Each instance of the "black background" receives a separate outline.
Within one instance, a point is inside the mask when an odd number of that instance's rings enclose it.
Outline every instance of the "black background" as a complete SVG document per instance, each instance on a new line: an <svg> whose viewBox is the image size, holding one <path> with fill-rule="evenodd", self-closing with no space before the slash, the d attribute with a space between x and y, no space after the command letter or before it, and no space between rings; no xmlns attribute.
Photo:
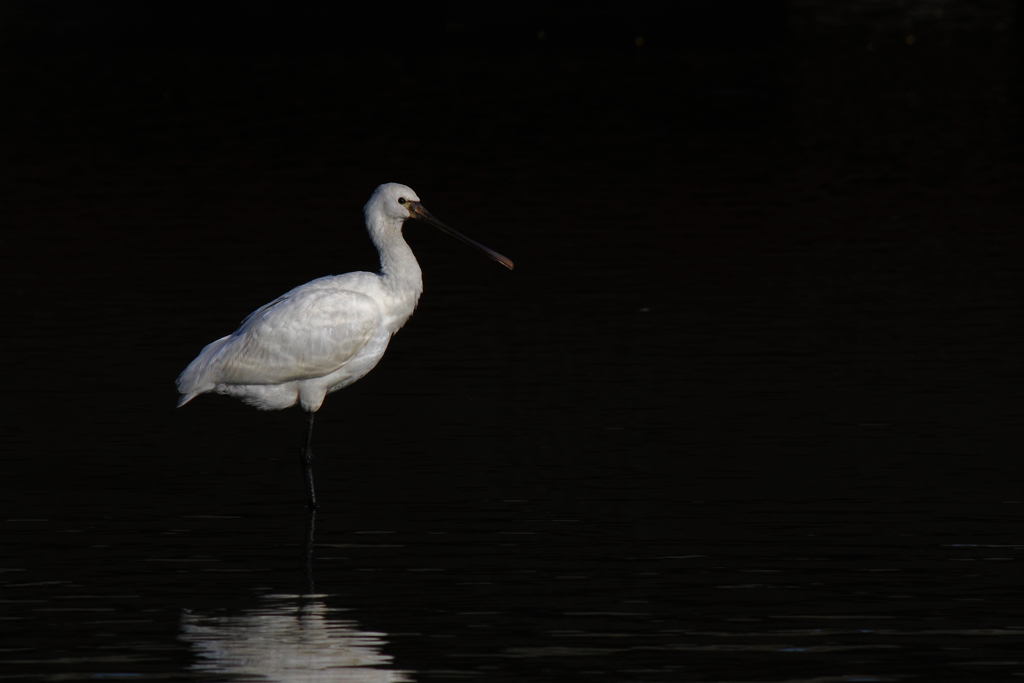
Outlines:
<svg viewBox="0 0 1024 683"><path fill-rule="evenodd" d="M416 226L407 231L425 266L427 289L419 312L362 392L429 399L362 413L363 398L333 397L325 413L361 451L388 422L429 442L443 414L508 435L492 439L498 458L540 450L565 454L586 430L633 425L658 444L646 457L677 462L675 446L721 424L726 443L749 430L813 443L832 424L919 425L850 458L900 457L915 477L934 476L943 463L900 439L995 440L1013 472L1020 396L1020 63L1012 6L992 2L933 14L778 3L617 4L483 9L457 3L327 11L256 2L205 6L14 3L4 9L3 200L8 398L7 431L17 446L5 465L42 496L77 495L82 468L125 467L121 454L83 456L76 446L147 428L174 401L173 378L203 344L229 331L248 311L295 285L323 274L375 268L372 248L359 227L361 204L380 181L410 183L441 218L513 258L520 267L511 275ZM188 443L217 450L219 420L260 431L257 444L287 430L283 423L206 398L171 418L183 441L158 445L174 453ZM490 378L487 408L452 404L482 372ZM783 471L747 451L743 468ZM838 437L825 459L841 458L851 444ZM160 460L156 478L180 467ZM979 489L1010 481L994 473Z"/></svg>

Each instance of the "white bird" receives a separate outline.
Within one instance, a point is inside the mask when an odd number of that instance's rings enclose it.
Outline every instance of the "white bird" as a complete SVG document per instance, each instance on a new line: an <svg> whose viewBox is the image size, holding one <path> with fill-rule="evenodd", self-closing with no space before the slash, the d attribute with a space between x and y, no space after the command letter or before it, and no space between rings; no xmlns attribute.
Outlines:
<svg viewBox="0 0 1024 683"><path fill-rule="evenodd" d="M382 357L392 336L402 327L414 311L423 289L421 268L402 234L403 222L410 217L422 220L472 245L511 270L512 261L448 227L425 209L411 187L389 182L378 187L364 207L367 230L380 255L381 273L357 272L319 278L298 287L251 313L235 332L207 345L178 377L179 407L203 393L213 392L233 396L261 410L279 410L299 404L308 417L301 455L310 509L317 507L313 483L311 441L314 414L321 406L327 394L352 384L373 369Z"/></svg>

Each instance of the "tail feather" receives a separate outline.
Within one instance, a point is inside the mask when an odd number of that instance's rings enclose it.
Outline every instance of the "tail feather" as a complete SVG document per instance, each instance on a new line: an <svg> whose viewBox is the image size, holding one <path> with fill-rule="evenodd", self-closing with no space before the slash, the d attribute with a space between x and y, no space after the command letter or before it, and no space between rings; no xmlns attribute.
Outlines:
<svg viewBox="0 0 1024 683"><path fill-rule="evenodd" d="M198 393L193 393L189 394L184 394L179 396L176 407L181 407L190 401L198 395Z"/></svg>
<svg viewBox="0 0 1024 683"><path fill-rule="evenodd" d="M204 347L200 353L185 369L179 376L175 382L181 395L176 406L181 407L200 394L211 391L217 386L216 374L221 364L218 361L219 353L230 339L230 335L213 342Z"/></svg>

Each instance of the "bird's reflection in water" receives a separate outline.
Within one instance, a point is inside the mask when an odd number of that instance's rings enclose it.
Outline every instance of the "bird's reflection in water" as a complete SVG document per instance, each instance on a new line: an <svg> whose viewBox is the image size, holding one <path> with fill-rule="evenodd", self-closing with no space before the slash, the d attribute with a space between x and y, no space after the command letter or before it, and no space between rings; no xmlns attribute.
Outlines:
<svg viewBox="0 0 1024 683"><path fill-rule="evenodd" d="M356 622L333 617L339 610L329 607L312 593L312 519L311 515L304 551L304 567L308 592L304 595L266 595L264 605L235 616L210 617L187 610L183 612L181 623L181 639L190 644L198 658L191 668L197 673L257 677L261 680L295 682L372 683L401 683L413 680L408 672L391 669L391 657L382 652L384 634L358 630Z"/></svg>
<svg viewBox="0 0 1024 683"><path fill-rule="evenodd" d="M206 674L256 675L270 681L356 683L398 683L412 680L407 673L386 668L391 664L391 658L382 653L383 634L360 631L354 622L331 618L329 607L317 600L298 605L299 597L276 596L267 599L266 606L238 616L212 618L187 611L182 615L181 638L191 644L198 658L192 670Z"/></svg>

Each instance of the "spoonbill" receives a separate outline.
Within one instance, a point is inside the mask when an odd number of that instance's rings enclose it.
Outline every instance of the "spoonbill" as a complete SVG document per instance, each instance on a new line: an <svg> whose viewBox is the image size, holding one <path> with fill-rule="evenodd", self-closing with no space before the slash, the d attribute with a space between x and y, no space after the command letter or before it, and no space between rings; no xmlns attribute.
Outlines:
<svg viewBox="0 0 1024 683"><path fill-rule="evenodd" d="M357 272L323 277L301 285L252 312L233 333L207 345L178 377L179 408L203 393L214 392L235 397L261 410L280 410L299 404L306 414L306 428L300 455L310 509L317 507L313 481L311 442L314 416L328 394L352 384L373 369L381 359L390 340L412 315L423 289L421 269L401 230L408 218L420 219L471 245L511 270L512 261L447 226L426 210L411 187L395 183L380 184L363 209L367 230L380 255L381 273Z"/></svg>

